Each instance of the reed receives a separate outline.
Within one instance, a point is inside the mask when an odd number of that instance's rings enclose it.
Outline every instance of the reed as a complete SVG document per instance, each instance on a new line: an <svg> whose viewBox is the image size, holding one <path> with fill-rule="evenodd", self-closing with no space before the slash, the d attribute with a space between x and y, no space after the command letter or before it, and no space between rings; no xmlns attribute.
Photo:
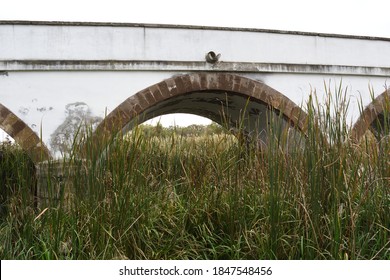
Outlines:
<svg viewBox="0 0 390 280"><path fill-rule="evenodd" d="M47 186L59 195L52 195L36 207L31 206L28 194L31 190L31 173L26 167L27 157L11 156L2 165L2 170L13 170L13 180L2 178L3 188L8 190L1 203L8 206L1 217L0 236L0 258L5 259L390 259L390 198L389 141L378 143L375 137L366 136L358 145L349 140L349 128L345 119L348 109L347 92L340 87L331 90L327 87L328 99L320 103L314 92L305 107L308 114L307 133L302 144L289 147L288 152L283 148L288 140L288 131L279 128L281 119L270 119L268 129L269 141L267 147L260 150L256 144L244 144L227 131L219 130L218 134L184 133L180 128L163 130L159 135L154 135L148 127L139 125L126 135L99 142L87 135L83 141L88 160L78 159L79 143L75 143L70 153L60 164L64 174L68 174L66 186L53 176L47 175ZM108 143L109 147L103 155L99 153ZM15 148L5 147L12 154Z"/></svg>

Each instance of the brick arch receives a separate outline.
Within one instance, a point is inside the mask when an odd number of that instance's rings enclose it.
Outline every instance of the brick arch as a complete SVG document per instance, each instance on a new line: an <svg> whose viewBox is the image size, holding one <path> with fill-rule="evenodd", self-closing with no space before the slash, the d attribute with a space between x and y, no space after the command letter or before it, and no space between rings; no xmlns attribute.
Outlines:
<svg viewBox="0 0 390 280"><path fill-rule="evenodd" d="M368 130L373 130L373 126L380 116L384 114L386 110L388 115L390 112L390 90L387 90L377 97L365 108L356 122L353 126L351 134L353 141L359 142L360 140Z"/></svg>
<svg viewBox="0 0 390 280"><path fill-rule="evenodd" d="M13 138L18 145L27 153L34 163L46 160L50 158L50 152L33 130L25 123L13 113L6 107L0 104L0 128L2 129Z"/></svg>
<svg viewBox="0 0 390 280"><path fill-rule="evenodd" d="M179 97L184 97L191 93L208 92L229 93L232 95L237 95L264 104L269 108L277 111L282 112L284 119L288 120L290 124L305 133L306 131L306 122L307 114L302 109L281 93L261 82L237 75L225 73L196 73L177 76L168 79L144 89L128 98L112 111L102 122L97 128L94 135L100 139L104 136L109 136L125 129L132 120L148 111L153 110L157 105ZM192 111L188 109L183 113L192 113L201 115L201 109Z"/></svg>

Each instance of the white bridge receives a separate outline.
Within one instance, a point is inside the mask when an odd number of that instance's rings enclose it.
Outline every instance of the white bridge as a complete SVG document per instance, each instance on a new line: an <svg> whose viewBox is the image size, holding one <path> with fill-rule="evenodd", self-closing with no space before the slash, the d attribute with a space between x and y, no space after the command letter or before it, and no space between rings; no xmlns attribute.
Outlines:
<svg viewBox="0 0 390 280"><path fill-rule="evenodd" d="M245 118L245 130L252 134L255 130L265 142L268 135L261 135L267 124L267 113L282 114L285 125L289 125L299 132L304 131L305 103L314 89L320 98L326 96L324 83L332 92L341 85L350 98L349 120L354 137L359 138L369 129L379 129L374 124L377 119L383 122L384 108L390 94L386 87L390 74L390 39L354 36L267 30L164 25L102 23L40 22L0 21L0 127L27 151L36 163L48 158L52 153L48 148L55 134L61 133L70 115L78 112L99 124L95 133L112 133L129 130L135 123L168 113L190 113L206 117L220 123L226 121L234 127ZM360 117L360 106L367 107Z"/></svg>

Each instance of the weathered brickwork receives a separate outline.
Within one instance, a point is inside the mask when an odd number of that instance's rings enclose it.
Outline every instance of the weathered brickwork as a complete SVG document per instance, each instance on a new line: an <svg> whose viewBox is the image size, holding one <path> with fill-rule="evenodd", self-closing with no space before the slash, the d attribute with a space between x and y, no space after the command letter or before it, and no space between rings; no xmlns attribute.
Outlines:
<svg viewBox="0 0 390 280"><path fill-rule="evenodd" d="M109 135L119 131L135 117L135 112L140 115L148 109L167 99L193 92L208 91L224 91L234 93L268 105L269 107L283 113L285 118L301 131L305 133L305 125L306 113L301 110L298 106L281 93L262 83L245 77L226 73L195 73L191 74L173 77L145 89L130 97L109 114L96 130L96 135Z"/></svg>
<svg viewBox="0 0 390 280"><path fill-rule="evenodd" d="M13 138L18 145L29 155L32 160L36 163L46 160L50 158L50 153L46 146L42 142L35 132L29 127L20 119L7 108L0 103L0 128L2 129Z"/></svg>
<svg viewBox="0 0 390 280"><path fill-rule="evenodd" d="M354 142L359 142L360 140L370 128L381 113L382 115L386 109L389 115L390 111L390 90L386 90L369 104L363 111L353 127L351 135Z"/></svg>
<svg viewBox="0 0 390 280"><path fill-rule="evenodd" d="M103 122L99 125L95 133L96 137L101 140L102 136L112 137L112 135L120 131L130 122L135 118L143 114L146 110L151 108L168 99L193 92L210 91L224 91L237 94L268 105L272 110L276 110L282 113L287 120L296 128L305 134L307 114L298 106L282 94L265 84L242 76L226 73L220 73L200 72L186 75L176 76L151 86L143 90L128 98L106 117ZM35 163L44 161L50 158L50 152L37 135L36 133L6 107L0 104L0 127L10 135L27 153ZM351 131L352 139L358 142L378 117L386 108L390 108L390 89L380 95L370 104L365 109Z"/></svg>

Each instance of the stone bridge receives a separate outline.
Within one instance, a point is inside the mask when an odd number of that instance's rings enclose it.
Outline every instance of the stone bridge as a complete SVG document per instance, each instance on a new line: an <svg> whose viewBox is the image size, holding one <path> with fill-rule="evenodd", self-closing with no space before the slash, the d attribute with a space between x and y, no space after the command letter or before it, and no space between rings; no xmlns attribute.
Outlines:
<svg viewBox="0 0 390 280"><path fill-rule="evenodd" d="M265 129L269 115L282 115L283 125L291 128L297 136L305 132L305 105L310 94L315 91L321 100L326 94L325 84L331 91L341 85L350 97L349 121L354 139L359 140L368 129L373 130L377 135L382 133L378 121L386 124L384 109L389 102L390 93L386 87L390 74L390 38L381 38L269 30L144 24L98 23L46 22L0 21L0 127L6 132L37 162L43 161L54 155L48 148L57 130L63 126L70 114L78 112L95 120L97 125L95 133L111 134L120 131L128 131L136 124L161 115L172 113L190 113L206 117L219 123L225 122L234 129L241 122L249 134L256 133L264 143L267 139Z"/></svg>

